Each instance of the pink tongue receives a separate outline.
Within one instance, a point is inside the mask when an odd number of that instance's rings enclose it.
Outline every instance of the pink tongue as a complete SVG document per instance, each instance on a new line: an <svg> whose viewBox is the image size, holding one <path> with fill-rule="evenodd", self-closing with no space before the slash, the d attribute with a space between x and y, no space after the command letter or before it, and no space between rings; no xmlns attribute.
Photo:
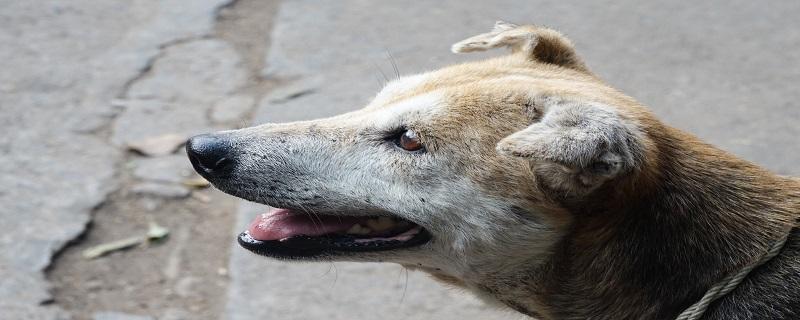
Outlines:
<svg viewBox="0 0 800 320"><path fill-rule="evenodd" d="M247 231L252 238L262 241L277 240L299 235L314 236L318 236L326 234L346 231L358 222L359 218L316 215L301 213L296 213L286 209L272 209L268 212L257 216L249 226Z"/></svg>

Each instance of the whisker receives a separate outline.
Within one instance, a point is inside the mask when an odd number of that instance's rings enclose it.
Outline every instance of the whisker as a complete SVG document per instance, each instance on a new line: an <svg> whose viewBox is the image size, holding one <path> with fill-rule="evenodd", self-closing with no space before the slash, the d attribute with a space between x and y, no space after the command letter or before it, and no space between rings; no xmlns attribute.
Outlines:
<svg viewBox="0 0 800 320"><path fill-rule="evenodd" d="M335 287L336 284L338 280L338 270L333 261L331 261L331 266L333 267L334 273L334 280L332 285L331 286L332 288Z"/></svg>
<svg viewBox="0 0 800 320"><path fill-rule="evenodd" d="M403 290L399 304L403 304L406 294L408 285L408 269L404 267L403 266L402 271L404 271L405 276L405 280Z"/></svg>
<svg viewBox="0 0 800 320"><path fill-rule="evenodd" d="M327 269L325 273L322 274L323 277L329 275L327 274L331 274L332 269L333 270L334 280L331 285L331 288L335 287L336 284L338 280L338 269L337 269L333 260L328 260L329 264L329 268Z"/></svg>
<svg viewBox="0 0 800 320"><path fill-rule="evenodd" d="M385 82L376 75L375 74L375 79L378 87L377 90L381 90L385 85Z"/></svg>
<svg viewBox="0 0 800 320"><path fill-rule="evenodd" d="M333 207L329 205L332 203L328 198L321 195L318 195L320 200L325 203L328 207ZM338 222L342 222L342 218L340 215L336 215L336 218L340 221Z"/></svg>
<svg viewBox="0 0 800 320"><path fill-rule="evenodd" d="M326 276L327 275L331 272L332 268L332 267L330 264L329 267L322 275L322 276ZM332 265L332 261L328 261L331 263Z"/></svg>
<svg viewBox="0 0 800 320"><path fill-rule="evenodd" d="M386 51L390 60L390 62L392 66L396 77L395 79L399 79L401 77L398 66L397 65L396 60L392 54L387 48Z"/></svg>
<svg viewBox="0 0 800 320"><path fill-rule="evenodd" d="M377 70L382 77L383 79L383 83L384 85L390 81L390 80L384 71L374 62L372 62L373 67Z"/></svg>
<svg viewBox="0 0 800 320"><path fill-rule="evenodd" d="M312 221L312 223L317 230L317 231L321 231L322 229L323 222L321 218L312 210L305 208L302 204L298 204L298 205L301 209L303 211L307 214ZM315 221L314 219L316 216L317 220Z"/></svg>

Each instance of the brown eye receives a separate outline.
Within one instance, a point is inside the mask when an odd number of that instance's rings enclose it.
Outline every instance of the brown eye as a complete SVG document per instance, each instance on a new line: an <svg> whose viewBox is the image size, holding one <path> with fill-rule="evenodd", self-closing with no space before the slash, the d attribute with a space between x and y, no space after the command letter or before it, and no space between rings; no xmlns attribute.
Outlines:
<svg viewBox="0 0 800 320"><path fill-rule="evenodd" d="M411 130L407 130L402 133L397 141L397 145L401 148L407 151L415 151L419 150L423 148L423 146L415 132Z"/></svg>

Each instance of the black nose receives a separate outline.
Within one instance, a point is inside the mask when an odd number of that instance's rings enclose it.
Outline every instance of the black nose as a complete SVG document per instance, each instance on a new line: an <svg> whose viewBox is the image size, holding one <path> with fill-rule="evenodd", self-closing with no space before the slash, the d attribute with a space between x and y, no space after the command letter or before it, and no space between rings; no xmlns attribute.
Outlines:
<svg viewBox="0 0 800 320"><path fill-rule="evenodd" d="M228 172L233 162L230 143L227 139L218 135L207 134L191 137L186 144L186 151L191 162L196 171L204 176L211 175L219 175Z"/></svg>

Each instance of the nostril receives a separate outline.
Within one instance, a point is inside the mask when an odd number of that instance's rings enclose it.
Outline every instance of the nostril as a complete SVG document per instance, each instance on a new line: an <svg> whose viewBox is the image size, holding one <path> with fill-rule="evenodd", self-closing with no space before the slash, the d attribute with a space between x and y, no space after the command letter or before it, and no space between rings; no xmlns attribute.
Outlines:
<svg viewBox="0 0 800 320"><path fill-rule="evenodd" d="M227 172L229 168L229 164L233 163L232 162L231 159L227 158L228 157L223 157L218 160L210 167L213 172L218 173Z"/></svg>
<svg viewBox="0 0 800 320"><path fill-rule="evenodd" d="M220 168L225 166L228 162L228 158L224 157L220 159L214 164L214 168Z"/></svg>
<svg viewBox="0 0 800 320"><path fill-rule="evenodd" d="M205 134L193 137L187 141L186 146L187 154L196 170L202 174L218 173L222 170L227 168L232 161L230 144L228 140L218 135Z"/></svg>

